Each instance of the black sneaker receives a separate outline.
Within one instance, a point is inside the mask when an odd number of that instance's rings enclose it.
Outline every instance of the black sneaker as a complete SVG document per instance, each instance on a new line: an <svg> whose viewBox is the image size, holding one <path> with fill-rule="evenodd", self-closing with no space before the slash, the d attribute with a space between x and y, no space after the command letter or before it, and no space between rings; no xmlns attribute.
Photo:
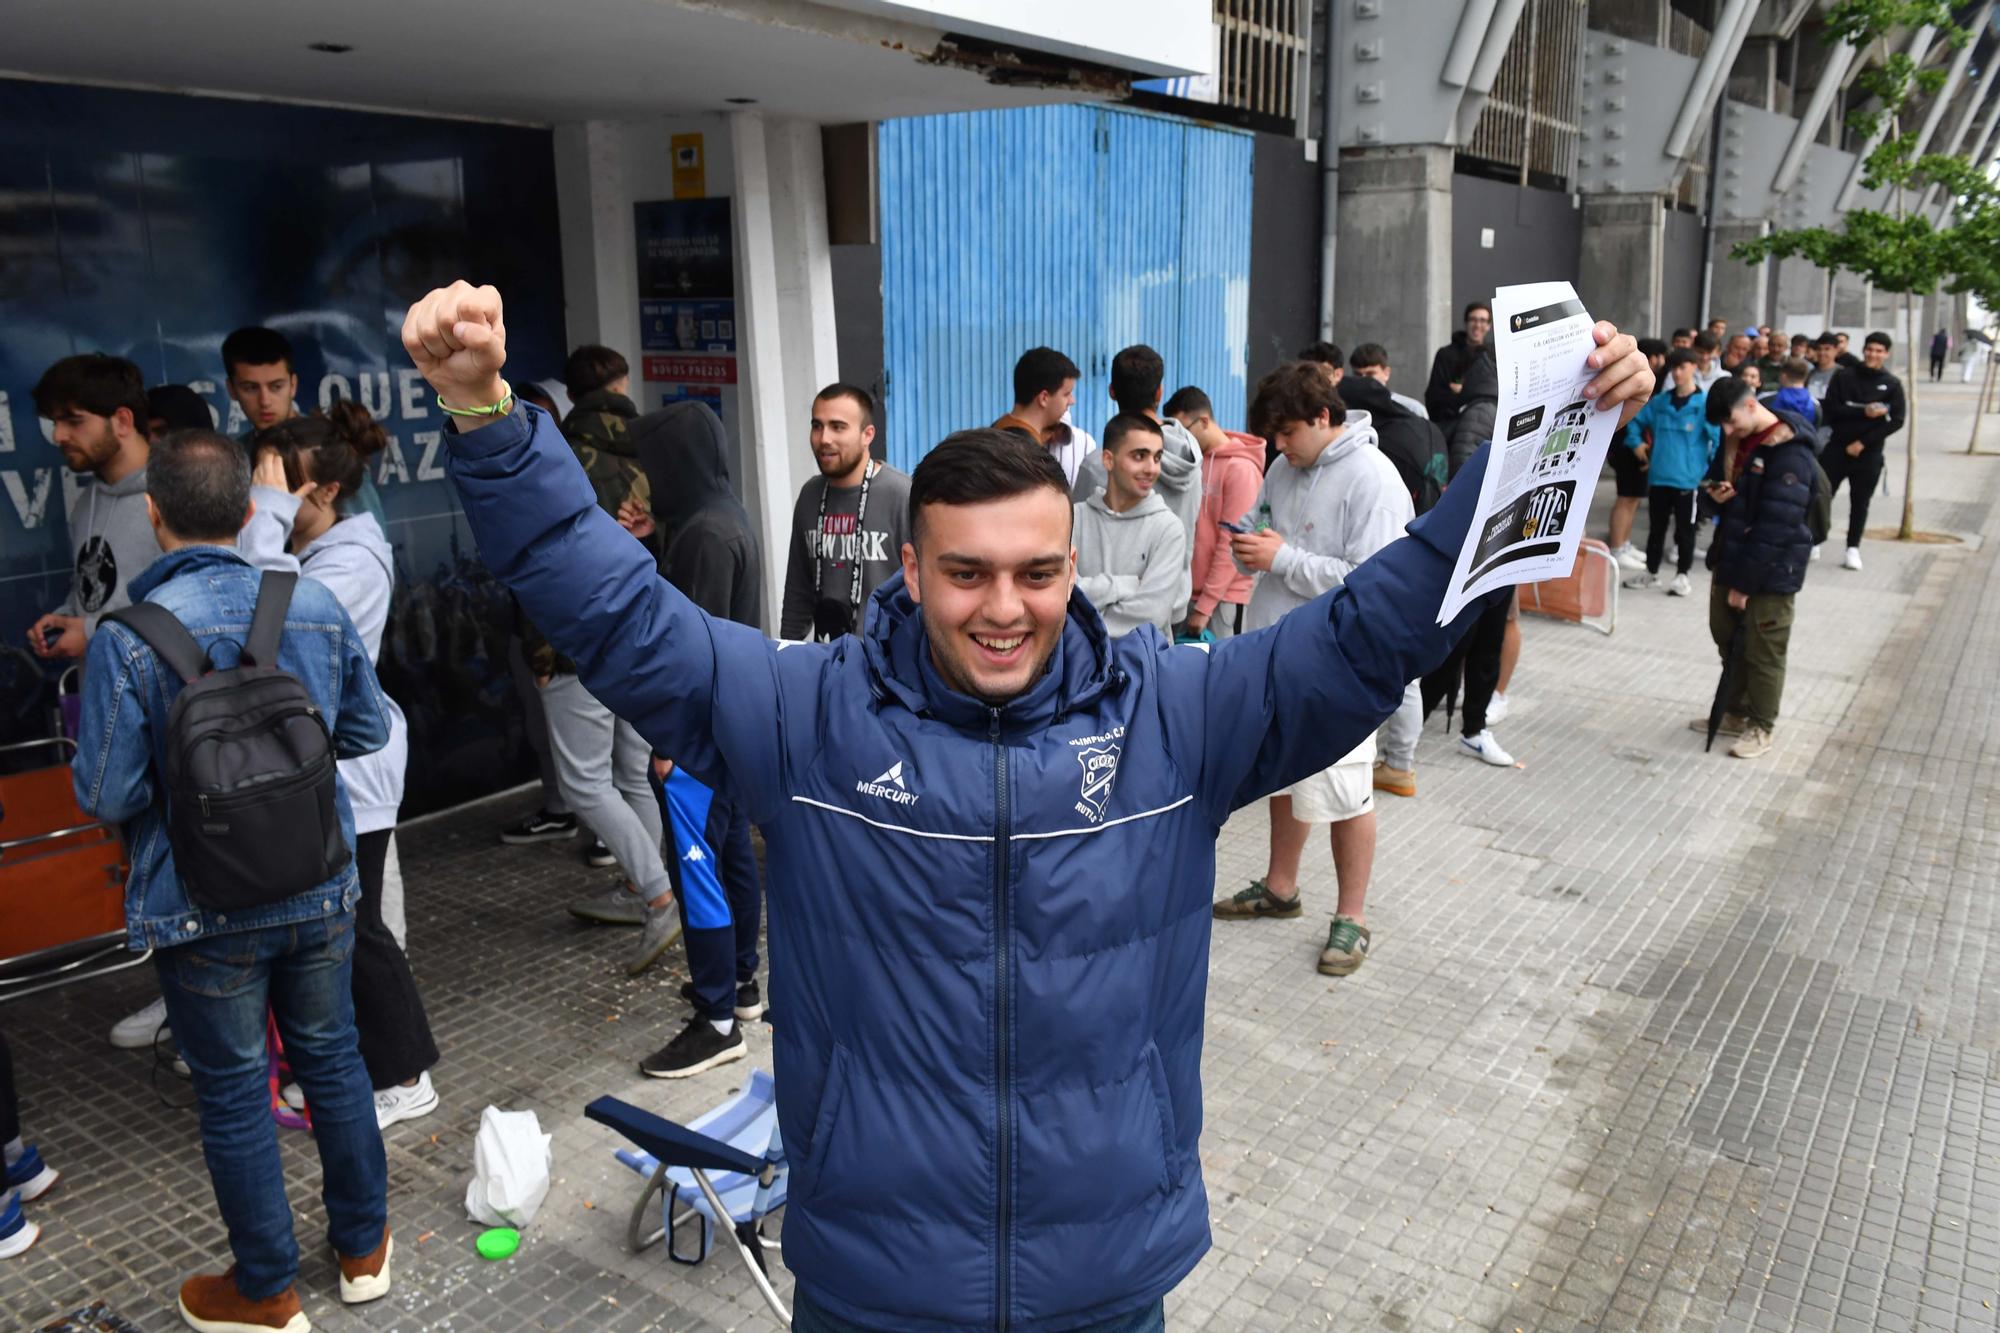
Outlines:
<svg viewBox="0 0 2000 1333"><path fill-rule="evenodd" d="M738 985L733 1013L737 1019L744 1021L755 1021L764 1015L765 1009L758 984L754 979ZM680 994L685 1001L698 1008L700 1002L693 982L689 981L680 986Z"/></svg>
<svg viewBox="0 0 2000 1333"><path fill-rule="evenodd" d="M616 858L601 838L594 835L592 841L583 854L586 862L591 868L607 868L616 864Z"/></svg>
<svg viewBox="0 0 2000 1333"><path fill-rule="evenodd" d="M689 1077L726 1063L744 1058L747 1048L740 1024L732 1023L728 1034L718 1033L708 1019L697 1016L690 1020L678 1035L665 1047L640 1063L640 1071L648 1077L672 1079Z"/></svg>
<svg viewBox="0 0 2000 1333"><path fill-rule="evenodd" d="M554 815L544 810L540 810L522 820L503 829L500 834L501 843L512 845L523 845L570 838L575 835L578 826L575 814Z"/></svg>

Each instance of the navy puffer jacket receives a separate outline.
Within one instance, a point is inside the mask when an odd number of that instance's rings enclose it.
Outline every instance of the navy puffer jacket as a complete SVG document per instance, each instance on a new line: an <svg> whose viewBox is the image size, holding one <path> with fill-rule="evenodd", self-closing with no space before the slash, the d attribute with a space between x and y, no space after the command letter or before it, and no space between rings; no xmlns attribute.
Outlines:
<svg viewBox="0 0 2000 1333"><path fill-rule="evenodd" d="M1478 472L1334 591L1270 627L1206 650L1174 647L1148 626L1113 643L1091 605L1073 596L1058 650L1041 682L999 710L952 692L934 672L923 622L898 576L874 594L864 637L782 648L746 627L707 617L655 573L652 558L602 511L574 457L542 413L529 407L470 434L449 433L451 473L484 561L517 595L597 697L705 784L731 791L763 828L769 855L771 985L779 1117L792 1173L783 1252L803 1291L834 1314L876 1329L1062 1329L1113 1318L1156 1301L1191 1270L1210 1243L1198 1148L1202 1119L1200 1071L1216 833L1231 811L1337 761L1397 708L1405 684L1441 661L1483 602L1447 631L1432 623L1479 490Z"/></svg>
<svg viewBox="0 0 2000 1333"><path fill-rule="evenodd" d="M1707 555L1707 565L1717 583L1745 594L1792 594L1802 589L1813 544L1808 518L1818 463L1810 443L1814 428L1796 413L1779 409L1774 413L1792 429L1795 438L1753 450L1735 482L1736 493L1720 512L1718 529ZM1734 446L1726 440L1717 452L1711 477L1718 479Z"/></svg>

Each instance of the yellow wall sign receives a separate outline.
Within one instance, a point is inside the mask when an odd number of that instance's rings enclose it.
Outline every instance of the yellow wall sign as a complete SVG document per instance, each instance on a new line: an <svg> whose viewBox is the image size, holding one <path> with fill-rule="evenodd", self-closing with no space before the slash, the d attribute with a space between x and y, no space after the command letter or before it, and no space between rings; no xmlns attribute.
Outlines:
<svg viewBox="0 0 2000 1333"><path fill-rule="evenodd" d="M706 192L703 136L700 132L671 135L670 145L672 159L673 197L677 199L704 197Z"/></svg>

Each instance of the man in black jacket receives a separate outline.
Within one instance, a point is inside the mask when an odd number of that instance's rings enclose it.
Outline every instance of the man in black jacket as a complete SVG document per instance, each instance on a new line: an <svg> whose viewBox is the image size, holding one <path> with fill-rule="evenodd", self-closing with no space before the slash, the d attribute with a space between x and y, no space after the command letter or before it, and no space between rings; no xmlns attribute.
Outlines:
<svg viewBox="0 0 2000 1333"><path fill-rule="evenodd" d="M1376 431L1380 451L1393 464L1412 497L1415 513L1423 514L1435 503L1447 479L1447 441L1436 424L1414 413L1394 398L1384 383L1360 373L1345 377L1337 392L1348 409L1366 411Z"/></svg>
<svg viewBox="0 0 2000 1333"><path fill-rule="evenodd" d="M1722 429L1723 439L1704 490L1722 513L1706 559L1711 572L1710 629L1728 671L1732 643L1741 626L1743 641L1734 697L1727 702L1721 730L1738 737L1728 753L1750 760L1770 752L1783 689L1795 596L1802 587L1814 540L1808 516L1812 507L1816 464L1810 443L1811 425L1794 413L1762 404L1743 380L1728 376L1707 392L1706 418ZM1692 729L1705 732L1709 719L1705 714L1689 723Z"/></svg>
<svg viewBox="0 0 2000 1333"><path fill-rule="evenodd" d="M745 809L721 790L710 792L673 771L672 756L654 756L653 773L659 799L677 845L669 867L681 892L675 895L692 980L683 990L696 1012L666 1046L640 1063L641 1072L656 1078L683 1078L743 1057L747 1051L740 1024L762 1015L763 1007L756 979L762 890ZM763 577L759 545L748 514L729 486L726 433L718 416L703 403L673 403L632 423L632 435L651 484L652 513L666 540L661 570L671 584L709 615L762 630ZM717 861L713 870L703 868L710 855ZM666 784L676 784L671 801Z"/></svg>
<svg viewBox="0 0 2000 1333"><path fill-rule="evenodd" d="M1450 343L1436 350L1424 398L1431 420L1448 433L1464 405L1463 391L1467 368L1477 353L1483 350L1490 356L1492 323L1491 308L1486 302L1474 300L1463 309L1465 328L1454 334Z"/></svg>
<svg viewBox="0 0 2000 1333"><path fill-rule="evenodd" d="M1862 366L1838 369L1829 382L1821 406L1830 430L1822 461L1835 492L1845 479L1851 483L1850 507L1844 568L1858 572L1862 567L1860 546L1873 493L1882 475L1886 439L1904 426L1906 415L1905 389L1898 378L1886 368L1892 340L1886 332L1870 332L1864 341Z"/></svg>

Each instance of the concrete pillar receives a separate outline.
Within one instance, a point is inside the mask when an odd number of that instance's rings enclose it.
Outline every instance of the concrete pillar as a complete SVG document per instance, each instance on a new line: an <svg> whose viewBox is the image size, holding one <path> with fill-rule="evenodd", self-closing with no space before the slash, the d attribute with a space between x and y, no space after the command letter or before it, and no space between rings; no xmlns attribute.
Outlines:
<svg viewBox="0 0 2000 1333"><path fill-rule="evenodd" d="M1341 156L1336 275L1335 337L1382 342L1395 366L1428 367L1434 350L1448 339L1454 324L1452 306L1452 149L1437 144L1362 150Z"/></svg>
<svg viewBox="0 0 2000 1333"><path fill-rule="evenodd" d="M620 351L636 364L639 348L632 342L639 329L631 203L622 127L610 121L558 124L553 131L569 346L598 341Z"/></svg>
<svg viewBox="0 0 2000 1333"><path fill-rule="evenodd" d="M1613 321L1620 329L1649 336L1663 329L1662 284L1665 225L1663 200L1659 195L1593 194L1584 199L1578 293L1595 318Z"/></svg>
<svg viewBox="0 0 2000 1333"><path fill-rule="evenodd" d="M784 582L784 558L798 486L794 483L796 420L807 404L792 405L786 369L785 309L800 302L794 255L778 259L778 215L792 204L789 193L800 188L786 136L759 112L731 112L730 145L736 166L734 225L736 232L736 333L738 340L736 401L742 434L742 495L764 549L764 627L776 626ZM826 311L832 319L832 281L828 277ZM817 202L824 223L826 197ZM797 219L788 218L788 239ZM824 255L824 225L819 242Z"/></svg>
<svg viewBox="0 0 2000 1333"><path fill-rule="evenodd" d="M1849 273L1836 274L1834 285L1833 315L1830 322L1834 327L1851 329L1865 326L1868 318L1866 286L1859 276Z"/></svg>
<svg viewBox="0 0 2000 1333"><path fill-rule="evenodd" d="M1751 324L1763 325L1769 322L1769 261L1746 263L1731 256L1736 244L1758 238L1767 232L1767 223L1757 222L1715 223L1712 229L1713 267L1710 282L1711 299L1705 317L1719 315L1728 320L1731 329L1739 329Z"/></svg>
<svg viewBox="0 0 2000 1333"><path fill-rule="evenodd" d="M1801 257L1777 261L1778 274L1773 322L1788 332L1805 332L1811 337L1826 329L1830 322L1826 299L1826 272Z"/></svg>

